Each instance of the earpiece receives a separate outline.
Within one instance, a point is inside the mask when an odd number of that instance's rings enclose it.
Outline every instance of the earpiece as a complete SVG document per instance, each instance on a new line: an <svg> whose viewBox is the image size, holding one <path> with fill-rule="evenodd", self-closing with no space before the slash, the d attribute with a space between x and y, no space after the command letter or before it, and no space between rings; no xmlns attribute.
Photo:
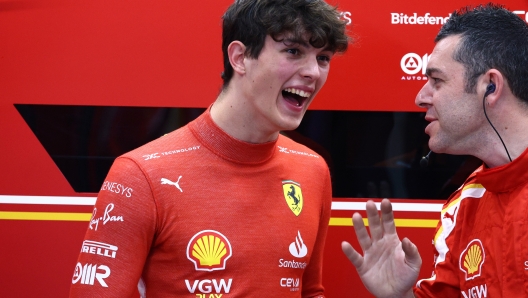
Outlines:
<svg viewBox="0 0 528 298"><path fill-rule="evenodd" d="M484 97L486 97L490 94L494 92L495 92L496 87L494 83L492 82L487 86L486 91Z"/></svg>

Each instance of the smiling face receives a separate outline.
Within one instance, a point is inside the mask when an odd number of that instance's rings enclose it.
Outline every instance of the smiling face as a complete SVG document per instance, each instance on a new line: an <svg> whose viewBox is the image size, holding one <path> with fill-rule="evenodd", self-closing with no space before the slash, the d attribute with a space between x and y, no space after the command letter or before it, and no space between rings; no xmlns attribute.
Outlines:
<svg viewBox="0 0 528 298"><path fill-rule="evenodd" d="M460 41L460 36L454 35L445 38L438 42L434 49L427 66L427 72L428 80L417 95L415 103L419 106L427 109L425 120L431 122L424 131L430 136L429 148L438 153L463 154L475 154L475 150L484 142L484 132L487 128L482 107L482 95L465 93L465 69L463 65L453 59L453 54Z"/></svg>
<svg viewBox="0 0 528 298"><path fill-rule="evenodd" d="M292 130L298 127L310 103L326 81L329 70L329 62L334 53L323 48L315 48L306 41L297 41L289 39L286 35L280 41L276 41L268 35L258 59L245 57L245 83L243 89L243 95L247 100L246 109L253 128L262 132L277 135L280 130Z"/></svg>

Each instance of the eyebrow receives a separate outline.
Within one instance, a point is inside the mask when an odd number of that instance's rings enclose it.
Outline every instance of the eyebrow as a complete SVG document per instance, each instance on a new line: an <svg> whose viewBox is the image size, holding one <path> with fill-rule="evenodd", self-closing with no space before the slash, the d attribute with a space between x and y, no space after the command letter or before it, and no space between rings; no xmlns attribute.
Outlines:
<svg viewBox="0 0 528 298"><path fill-rule="evenodd" d="M295 44L300 45L304 47L309 47L309 43L305 40L304 39L288 38L284 38L282 42L287 45Z"/></svg>
<svg viewBox="0 0 528 298"><path fill-rule="evenodd" d="M427 68L426 70L426 74L427 76L431 76L435 73L440 73L438 74L444 75L444 72L441 70L437 68Z"/></svg>
<svg viewBox="0 0 528 298"><path fill-rule="evenodd" d="M291 38L290 36L290 38L286 38L281 41L288 46L290 46L294 44L302 46L306 48L310 47L311 45L309 42L304 39ZM324 51L331 51L333 52L328 44L326 46L321 49Z"/></svg>

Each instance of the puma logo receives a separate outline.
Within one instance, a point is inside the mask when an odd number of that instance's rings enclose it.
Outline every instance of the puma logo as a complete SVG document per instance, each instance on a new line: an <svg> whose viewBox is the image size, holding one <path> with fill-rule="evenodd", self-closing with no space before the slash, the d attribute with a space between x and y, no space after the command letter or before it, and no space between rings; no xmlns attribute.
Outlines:
<svg viewBox="0 0 528 298"><path fill-rule="evenodd" d="M180 188L179 183L179 182L182 177L183 176L179 176L178 180L176 181L178 182L174 182L170 180L165 178L161 178L161 184L166 184L173 185L181 191L179 192L183 192L184 191Z"/></svg>
<svg viewBox="0 0 528 298"><path fill-rule="evenodd" d="M454 224L454 216L458 207L456 207L453 212L454 213L450 214L447 211L444 215L443 218L450 219Z"/></svg>

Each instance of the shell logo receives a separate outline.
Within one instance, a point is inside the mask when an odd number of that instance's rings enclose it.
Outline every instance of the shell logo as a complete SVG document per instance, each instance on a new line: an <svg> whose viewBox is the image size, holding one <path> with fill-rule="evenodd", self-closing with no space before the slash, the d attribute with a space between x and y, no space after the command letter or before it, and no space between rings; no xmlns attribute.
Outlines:
<svg viewBox="0 0 528 298"><path fill-rule="evenodd" d="M461 254L459 262L460 268L465 274L466 280L470 280L480 276L481 274L482 266L485 260L485 253L483 245L479 239L473 239L467 246L465 250Z"/></svg>
<svg viewBox="0 0 528 298"><path fill-rule="evenodd" d="M223 270L225 269L226 261L231 257L232 253L231 245L226 237L222 234L213 230L204 230L194 235L189 242L187 248L187 258L195 264L195 269L198 271L206 271Z"/></svg>

